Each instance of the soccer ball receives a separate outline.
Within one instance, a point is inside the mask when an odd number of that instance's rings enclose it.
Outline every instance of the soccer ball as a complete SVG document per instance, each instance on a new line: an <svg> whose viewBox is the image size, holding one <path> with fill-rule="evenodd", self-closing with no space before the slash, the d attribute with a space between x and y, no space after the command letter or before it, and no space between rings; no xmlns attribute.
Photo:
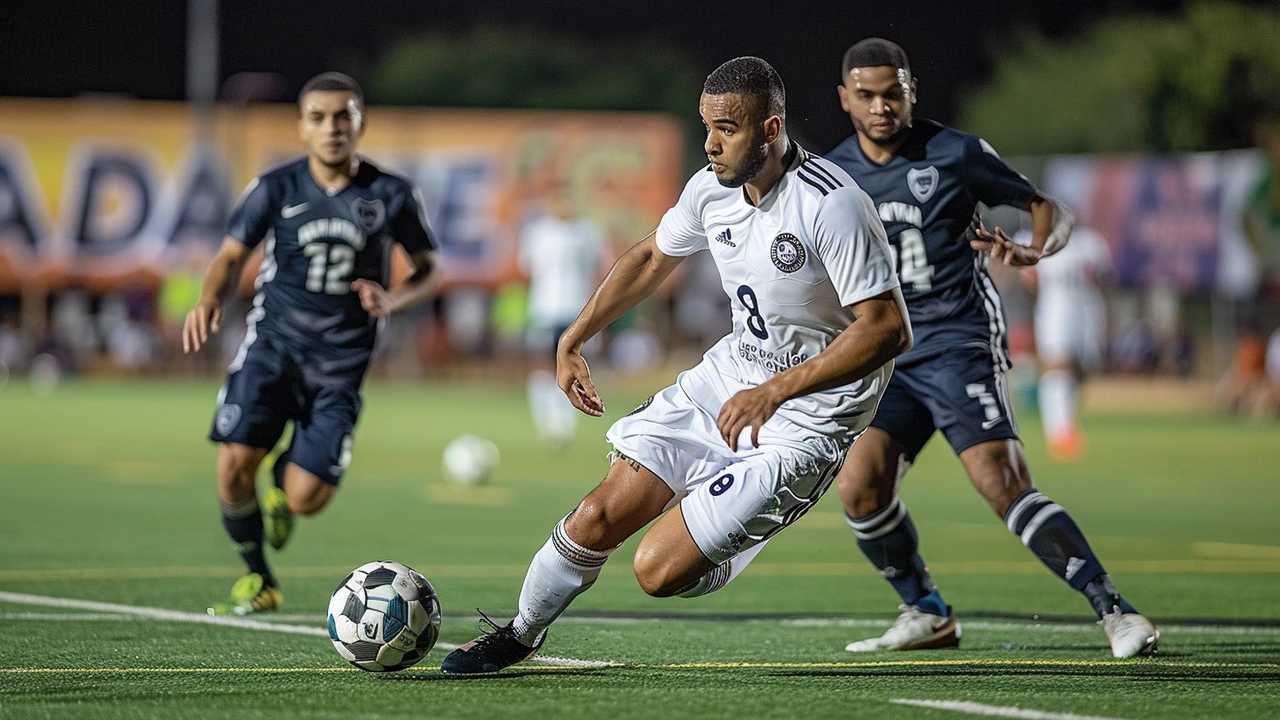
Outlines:
<svg viewBox="0 0 1280 720"><path fill-rule="evenodd" d="M486 482L496 469L500 459L500 454L496 445L487 439L473 435L463 434L448 443L444 450L442 461L445 476L452 481L460 484L473 485Z"/></svg>
<svg viewBox="0 0 1280 720"><path fill-rule="evenodd" d="M376 672L404 670L422 660L439 639L440 605L434 589L423 576L405 565L390 561L377 561L362 565L351 572L337 587L328 606L327 622L329 635L338 653L351 664L364 670Z"/></svg>

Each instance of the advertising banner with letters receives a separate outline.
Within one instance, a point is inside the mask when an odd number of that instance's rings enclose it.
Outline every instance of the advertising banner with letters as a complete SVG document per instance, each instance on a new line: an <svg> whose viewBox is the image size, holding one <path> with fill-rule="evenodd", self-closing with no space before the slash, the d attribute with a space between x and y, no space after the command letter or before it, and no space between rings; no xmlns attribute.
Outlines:
<svg viewBox="0 0 1280 720"><path fill-rule="evenodd" d="M197 141L199 120L187 104L145 101L0 99L0 293L15 293L32 281L51 291L74 286L102 293L128 285L155 286L166 271L180 264L205 264L220 244L231 207L251 178L265 170L302 154L295 107L287 105L223 106L216 111L207 141ZM360 151L384 168L406 175L422 190L427 216L441 244L447 283L496 286L517 276L515 245L524 220L539 209L540 196L552 186L562 186L582 214L598 222L616 249L649 234L677 197L684 170L682 131L673 119L659 114L371 108Z"/></svg>

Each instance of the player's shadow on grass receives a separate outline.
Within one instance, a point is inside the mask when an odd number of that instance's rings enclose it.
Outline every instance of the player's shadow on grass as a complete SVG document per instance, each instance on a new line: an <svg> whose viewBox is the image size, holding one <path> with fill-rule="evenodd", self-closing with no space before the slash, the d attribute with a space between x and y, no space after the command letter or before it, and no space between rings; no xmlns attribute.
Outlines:
<svg viewBox="0 0 1280 720"><path fill-rule="evenodd" d="M563 677L561 676L589 677L600 676L606 668L560 669L548 668L544 669L534 668L508 670L492 673L482 673L461 675L457 674L445 674L438 671L421 673L405 672L390 673L380 676L387 680L429 682L446 681L444 682L493 680L509 680L527 677L548 676Z"/></svg>

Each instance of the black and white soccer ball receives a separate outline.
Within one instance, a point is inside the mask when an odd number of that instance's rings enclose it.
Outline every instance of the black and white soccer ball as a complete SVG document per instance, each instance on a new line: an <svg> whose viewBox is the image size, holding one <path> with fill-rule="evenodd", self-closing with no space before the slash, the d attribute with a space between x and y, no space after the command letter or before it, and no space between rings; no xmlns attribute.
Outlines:
<svg viewBox="0 0 1280 720"><path fill-rule="evenodd" d="M329 635L338 653L353 665L364 670L378 672L402 670L416 664L428 654L438 639L441 613L439 601L433 588L423 576L407 566L393 561L374 561L355 568L336 588L328 607L327 622Z"/></svg>

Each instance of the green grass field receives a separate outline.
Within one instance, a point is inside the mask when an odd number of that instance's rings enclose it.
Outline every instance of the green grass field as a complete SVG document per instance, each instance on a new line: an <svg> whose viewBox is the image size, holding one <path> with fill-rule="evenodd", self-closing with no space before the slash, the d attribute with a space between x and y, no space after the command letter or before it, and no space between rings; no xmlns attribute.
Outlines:
<svg viewBox="0 0 1280 720"><path fill-rule="evenodd" d="M1088 415L1089 453L1081 463L1048 463L1032 415L1022 421L1039 488L1071 511L1127 597L1163 628L1158 658L1114 662L1084 600L1046 572L973 493L946 445L936 438L911 472L904 490L935 578L965 625L961 650L853 656L842 650L847 641L880 633L896 614L897 598L857 551L834 494L771 545L742 577L724 591L696 600L647 598L630 575L631 540L550 634L543 654L579 663L530 662L501 677L462 680L439 676L440 647L414 670L385 676L360 672L342 662L323 632L324 608L333 587L352 567L386 557L412 565L434 583L444 606L441 645L464 643L477 633L474 608L510 617L527 562L555 524L606 471L604 429L654 389L601 383L610 412L603 421L585 421L569 451L554 455L532 439L522 387L372 385L368 389L352 467L332 507L302 524L287 551L270 556L282 580L287 605L265 628L196 623L243 570L220 526L212 479L214 448L205 441L216 386L212 383L67 383L45 398L14 382L0 393L0 717L457 718L963 717L960 703L1107 718L1280 717L1280 428L1199 415ZM487 487L459 487L443 482L438 462L445 442L464 431L495 439L504 454L499 474ZM901 701L944 701L934 709Z"/></svg>

